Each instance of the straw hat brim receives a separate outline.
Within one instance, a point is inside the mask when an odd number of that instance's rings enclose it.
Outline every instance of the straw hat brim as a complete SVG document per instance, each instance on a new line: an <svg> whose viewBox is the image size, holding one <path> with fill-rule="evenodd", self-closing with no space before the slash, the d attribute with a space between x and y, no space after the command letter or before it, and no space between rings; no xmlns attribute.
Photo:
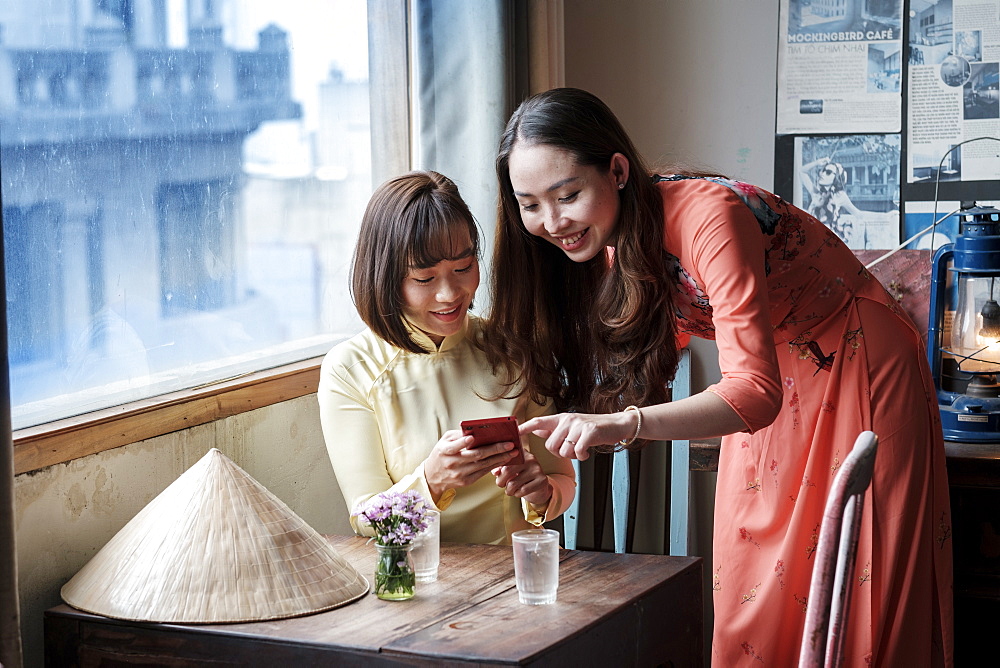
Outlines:
<svg viewBox="0 0 1000 668"><path fill-rule="evenodd" d="M335 608L359 599L369 591L369 582L323 538L280 500L214 447L124 526L60 591L64 602L78 609L108 617L133 621L185 623L236 623L300 616Z"/></svg>

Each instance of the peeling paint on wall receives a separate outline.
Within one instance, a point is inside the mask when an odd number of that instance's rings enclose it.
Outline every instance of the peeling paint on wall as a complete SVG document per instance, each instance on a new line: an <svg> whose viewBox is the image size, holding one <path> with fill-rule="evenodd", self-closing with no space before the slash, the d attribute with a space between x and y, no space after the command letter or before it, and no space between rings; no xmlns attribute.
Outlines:
<svg viewBox="0 0 1000 668"><path fill-rule="evenodd" d="M59 589L139 511L213 447L220 449L321 533L351 534L347 511L329 461L321 432L315 394L241 415L107 451L15 477L15 519L25 665L41 665L43 611L59 603Z"/></svg>

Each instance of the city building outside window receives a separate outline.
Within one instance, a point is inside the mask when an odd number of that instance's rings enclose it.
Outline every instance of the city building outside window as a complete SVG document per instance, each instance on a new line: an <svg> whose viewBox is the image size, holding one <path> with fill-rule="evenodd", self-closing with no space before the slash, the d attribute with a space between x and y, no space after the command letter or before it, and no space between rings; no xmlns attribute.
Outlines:
<svg viewBox="0 0 1000 668"><path fill-rule="evenodd" d="M19 429L317 356L361 328L348 292L347 273L358 224L372 188L372 152L366 3L353 0L213 0L11 0L0 5L0 170L13 427Z"/></svg>

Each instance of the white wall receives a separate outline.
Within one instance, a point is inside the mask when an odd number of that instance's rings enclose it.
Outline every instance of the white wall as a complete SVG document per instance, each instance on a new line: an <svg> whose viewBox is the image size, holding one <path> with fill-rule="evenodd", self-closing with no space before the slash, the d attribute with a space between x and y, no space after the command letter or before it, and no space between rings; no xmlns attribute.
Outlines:
<svg viewBox="0 0 1000 668"><path fill-rule="evenodd" d="M755 0L628 0L620 3L603 0L565 0L565 63L566 85L589 90L603 99L615 112L650 163L678 162L691 166L710 168L768 189L773 187L778 2ZM692 474L692 502L694 519L694 553L705 558L706 628L711 629L711 520L714 509L715 473ZM645 538L636 540L636 550L662 540L663 523L661 511L642 499L663 499L663 480L642 480L637 525ZM693 383L697 391L720 377L714 343L694 339L691 346L694 358ZM645 457L643 464L666 460L658 455Z"/></svg>
<svg viewBox="0 0 1000 668"><path fill-rule="evenodd" d="M768 188L773 177L778 3L759 0L628 0L620 3L601 0L565 0L566 84L593 91L612 107L648 160L679 159L717 169Z"/></svg>
<svg viewBox="0 0 1000 668"><path fill-rule="evenodd" d="M213 447L217 447L321 534L351 534L347 510L332 470L321 433L316 395L309 396L61 464L15 477L15 523L25 667L43 665L43 612L60 602L59 589L143 507Z"/></svg>

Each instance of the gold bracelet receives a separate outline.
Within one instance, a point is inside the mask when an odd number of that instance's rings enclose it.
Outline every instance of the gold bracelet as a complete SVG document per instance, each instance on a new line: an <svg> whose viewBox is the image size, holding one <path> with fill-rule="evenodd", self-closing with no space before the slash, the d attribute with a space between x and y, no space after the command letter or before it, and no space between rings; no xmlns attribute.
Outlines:
<svg viewBox="0 0 1000 668"><path fill-rule="evenodd" d="M642 414L639 408L634 405L629 405L622 412L627 412L633 409L637 414L637 426L634 435L628 439L623 439L618 442L618 445L622 447L626 447L632 444L639 436L642 424Z"/></svg>

